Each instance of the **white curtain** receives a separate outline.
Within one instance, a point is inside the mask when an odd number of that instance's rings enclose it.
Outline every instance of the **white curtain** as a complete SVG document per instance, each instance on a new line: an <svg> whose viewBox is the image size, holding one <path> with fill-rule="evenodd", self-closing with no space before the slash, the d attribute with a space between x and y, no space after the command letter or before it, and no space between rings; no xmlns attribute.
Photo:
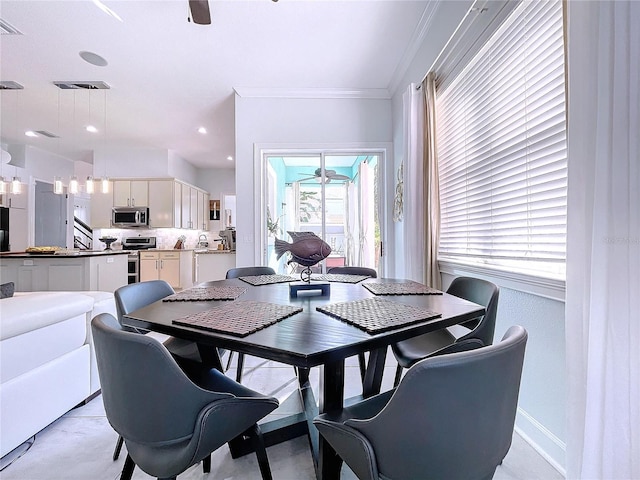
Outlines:
<svg viewBox="0 0 640 480"><path fill-rule="evenodd" d="M404 148L404 215L403 222L405 278L420 282L424 282L425 249L424 198L424 170L423 153L425 113L425 106L424 97L421 90L417 89L417 85L412 83L403 96L404 126L403 136Z"/></svg>
<svg viewBox="0 0 640 480"><path fill-rule="evenodd" d="M354 182L348 182L346 188L347 195L346 208L346 224L345 247L345 264L349 266L358 265L356 256L358 251L355 247L355 240L359 235L358 209L357 192L357 188Z"/></svg>
<svg viewBox="0 0 640 480"><path fill-rule="evenodd" d="M359 260L356 266L375 268L375 234L374 229L375 225L374 212L375 208L374 197L374 187L373 183L374 179L368 162L361 162L358 166L360 204L359 227L359 239L358 243L359 255Z"/></svg>
<svg viewBox="0 0 640 480"><path fill-rule="evenodd" d="M566 318L566 334L568 382L567 478L574 479L640 479L640 109L640 1L619 0L608 2L569 1L567 7L568 37L568 214Z"/></svg>

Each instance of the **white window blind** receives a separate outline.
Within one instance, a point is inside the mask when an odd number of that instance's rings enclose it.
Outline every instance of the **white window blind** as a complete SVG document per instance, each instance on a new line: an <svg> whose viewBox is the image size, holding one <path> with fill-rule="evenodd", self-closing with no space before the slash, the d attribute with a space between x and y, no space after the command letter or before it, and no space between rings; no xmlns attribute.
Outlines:
<svg viewBox="0 0 640 480"><path fill-rule="evenodd" d="M566 237L566 194L567 184L564 61L561 1L523 1L458 76L442 91L437 92L437 137L441 198L441 220L440 257L479 260L485 263L499 263L504 260L534 262L564 264Z"/></svg>

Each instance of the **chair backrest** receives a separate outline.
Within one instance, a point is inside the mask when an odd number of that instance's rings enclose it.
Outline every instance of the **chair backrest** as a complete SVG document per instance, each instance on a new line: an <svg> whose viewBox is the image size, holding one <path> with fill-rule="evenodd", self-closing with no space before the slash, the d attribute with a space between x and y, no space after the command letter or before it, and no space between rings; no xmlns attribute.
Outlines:
<svg viewBox="0 0 640 480"><path fill-rule="evenodd" d="M389 401L379 414L369 420L347 420L346 424L363 433L373 447L379 473L387 478L406 478L437 479L452 478L479 479L492 478L493 473L510 448L514 425L527 336L526 330L520 326L514 326L507 331L500 343L465 352L428 358L417 363L409 369Z"/></svg>
<svg viewBox="0 0 640 480"><path fill-rule="evenodd" d="M375 269L364 267L356 267L344 266L342 267L333 267L328 269L326 273L333 274L363 275L373 278L377 278L377 273Z"/></svg>
<svg viewBox="0 0 640 480"><path fill-rule="evenodd" d="M462 325L473 330L469 333L457 339L458 342L464 340L472 338L479 339L485 345L491 345L493 341L496 320L499 295L499 288L491 282L477 278L467 277L457 277L452 282L447 290L447 293L481 305L485 307L485 316L463 323Z"/></svg>
<svg viewBox="0 0 640 480"><path fill-rule="evenodd" d="M174 289L165 280L154 280L135 283L118 288L114 293L115 300L118 317L118 321L122 326L122 317L125 315L175 293ZM133 331L130 327L124 326L124 330Z"/></svg>
<svg viewBox="0 0 640 480"><path fill-rule="evenodd" d="M190 437L194 432L195 418L203 407L216 399L233 398L230 394L209 392L194 385L175 362L171 355L161 343L149 336L123 331L111 314L100 314L93 319L91 324L104 405L108 420L113 427L125 440L129 439L139 444L151 445Z"/></svg>
<svg viewBox="0 0 640 480"><path fill-rule="evenodd" d="M271 275L273 275L276 273L274 269L270 267L264 266L257 266L253 267L243 267L233 268L227 271L226 276L227 279L237 278L243 276Z"/></svg>

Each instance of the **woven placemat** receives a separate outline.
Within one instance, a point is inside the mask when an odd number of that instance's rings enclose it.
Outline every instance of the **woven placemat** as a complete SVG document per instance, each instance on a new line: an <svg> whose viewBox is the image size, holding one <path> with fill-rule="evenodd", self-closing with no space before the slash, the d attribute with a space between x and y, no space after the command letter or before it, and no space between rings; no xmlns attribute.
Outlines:
<svg viewBox="0 0 640 480"><path fill-rule="evenodd" d="M363 275L339 274L319 274L317 275L313 275L312 278L314 280L322 280L331 282L346 283L358 283L370 277Z"/></svg>
<svg viewBox="0 0 640 480"><path fill-rule="evenodd" d="M303 310L302 308L255 301L236 301L238 302L225 303L218 307L194 314L189 315L172 321L174 324L186 326L243 337L276 323Z"/></svg>
<svg viewBox="0 0 640 480"><path fill-rule="evenodd" d="M373 334L402 327L411 324L439 317L441 314L422 308L377 298L369 298L355 301L338 303L320 307L316 307L317 310Z"/></svg>
<svg viewBox="0 0 640 480"><path fill-rule="evenodd" d="M442 295L443 292L414 281L405 281L407 282L393 283L368 283L361 285L376 295Z"/></svg>
<svg viewBox="0 0 640 480"><path fill-rule="evenodd" d="M216 286L214 287L193 287L174 294L163 299L163 302L195 301L233 300L234 300L245 292L247 288L235 286Z"/></svg>
<svg viewBox="0 0 640 480"><path fill-rule="evenodd" d="M265 275L245 276L237 277L241 280L255 286L265 285L279 283L290 282L298 280L294 277L286 275L273 274L275 275Z"/></svg>

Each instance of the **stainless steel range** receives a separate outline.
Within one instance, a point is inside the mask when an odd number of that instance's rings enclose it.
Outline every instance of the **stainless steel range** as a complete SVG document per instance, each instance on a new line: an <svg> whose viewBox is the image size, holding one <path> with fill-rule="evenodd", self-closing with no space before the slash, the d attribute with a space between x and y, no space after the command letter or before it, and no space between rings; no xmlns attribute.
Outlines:
<svg viewBox="0 0 640 480"><path fill-rule="evenodd" d="M156 237L130 237L122 239L122 248L129 251L128 260L128 283L130 284L139 282L139 258L138 251L141 250L156 248L157 244L156 241Z"/></svg>

